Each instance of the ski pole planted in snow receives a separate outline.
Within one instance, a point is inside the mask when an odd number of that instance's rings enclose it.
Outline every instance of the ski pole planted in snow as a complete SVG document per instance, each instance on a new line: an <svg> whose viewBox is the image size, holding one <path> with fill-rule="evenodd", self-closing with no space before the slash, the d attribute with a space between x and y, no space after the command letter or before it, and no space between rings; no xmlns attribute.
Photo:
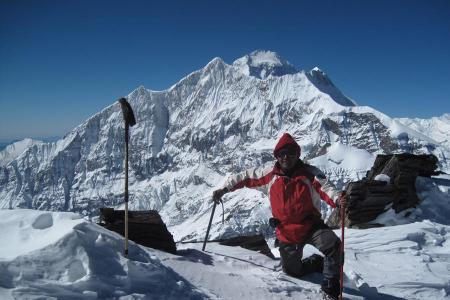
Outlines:
<svg viewBox="0 0 450 300"><path fill-rule="evenodd" d="M127 258L128 254L128 154L129 132L129 128L135 125L136 123L133 111L130 105L125 98L121 98L117 101L120 103L125 123L125 156L124 160L125 180L125 191L124 195L125 209L125 221L124 219L125 227L124 233L125 237L125 245L124 254Z"/></svg>
<svg viewBox="0 0 450 300"><path fill-rule="evenodd" d="M206 244L208 239L209 233L211 226L215 210L217 204L214 200L214 202L211 215L207 229L205 238L203 244L202 251L205 251Z"/></svg>

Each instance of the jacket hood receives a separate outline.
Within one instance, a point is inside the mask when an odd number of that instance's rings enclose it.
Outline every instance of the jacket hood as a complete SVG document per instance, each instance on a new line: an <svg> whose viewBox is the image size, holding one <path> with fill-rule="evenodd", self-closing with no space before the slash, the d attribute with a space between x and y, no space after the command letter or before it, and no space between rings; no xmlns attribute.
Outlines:
<svg viewBox="0 0 450 300"><path fill-rule="evenodd" d="M277 156L277 152L283 148L291 148L294 150L295 150L297 157L300 157L301 151L301 149L299 145L289 133L284 133L276 145L273 153L275 157Z"/></svg>

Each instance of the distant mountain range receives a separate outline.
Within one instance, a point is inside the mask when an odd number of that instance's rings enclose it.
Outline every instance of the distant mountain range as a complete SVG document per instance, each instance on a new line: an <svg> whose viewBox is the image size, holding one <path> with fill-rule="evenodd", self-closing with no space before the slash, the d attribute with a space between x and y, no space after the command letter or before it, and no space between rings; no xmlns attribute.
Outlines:
<svg viewBox="0 0 450 300"><path fill-rule="evenodd" d="M19 139L0 139L0 151L4 150L7 146L14 144L14 143L29 139L46 142L54 142L60 139L62 137L56 136L50 136L48 137L35 137Z"/></svg>
<svg viewBox="0 0 450 300"><path fill-rule="evenodd" d="M441 170L448 172L450 155L449 132L449 114L428 120L406 119L393 119L370 107L357 105L355 101L345 96L318 67L308 71L298 70L277 54L269 51L256 51L229 64L217 57L203 68L190 74L165 91L152 91L140 86L127 97L136 114L137 125L131 128L130 149L130 203L132 209L157 209L168 225L177 230L176 239L196 238L203 234L209 212L211 192L223 183L227 174L241 171L246 168L273 164L272 150L278 138L285 132L290 132L302 146L302 157L319 166L339 185L349 180L360 178L372 164L376 154L405 152L418 153L432 153L438 157ZM0 208L22 207L63 211L73 211L92 216L98 214L98 207L109 206L120 207L123 201L123 164L124 150L123 120L119 105L113 103L81 124L56 142L32 144L10 161L0 165ZM270 212L265 196L256 191L243 190L226 196L225 212L229 219L223 224L215 223L212 234L230 235L265 230Z"/></svg>

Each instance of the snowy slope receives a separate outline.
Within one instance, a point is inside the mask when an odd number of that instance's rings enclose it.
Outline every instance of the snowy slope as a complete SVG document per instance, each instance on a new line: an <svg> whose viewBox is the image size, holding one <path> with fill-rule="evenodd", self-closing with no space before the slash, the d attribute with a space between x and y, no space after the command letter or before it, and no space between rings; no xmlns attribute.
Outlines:
<svg viewBox="0 0 450 300"><path fill-rule="evenodd" d="M5 166L11 162L12 161L16 159L30 147L34 145L39 145L43 142L27 138L13 143L5 147L5 149L1 150L0 153L0 166Z"/></svg>
<svg viewBox="0 0 450 300"><path fill-rule="evenodd" d="M217 57L203 68L190 74L165 91L151 91L141 86L129 94L128 99L136 114L137 124L131 128L130 151L130 205L132 209L157 209L167 224L174 229L177 239L201 238L209 213L211 192L224 182L227 175L251 167L261 167L273 164L272 149L281 135L287 131L294 135L302 147L302 157L318 165L341 187L346 181L359 178L371 164L376 154L401 152L432 153L439 158L441 170L449 171L450 148L436 140L427 133L422 133L369 107L358 106L338 89L323 71L317 68L310 71L298 70L275 53L268 51L256 51L229 64ZM91 216L97 215L99 207L110 206L121 207L123 200L123 159L124 153L123 122L119 104L113 103L81 124L55 143L45 143L31 147L6 166L0 166L0 208L28 208L58 211L71 211ZM213 231L228 236L239 233L268 232L267 218L270 214L266 196L258 192L242 190L227 196L225 203L225 224L214 224ZM255 222L247 222L249 216L253 216ZM324 207L325 216L329 211Z"/></svg>
<svg viewBox="0 0 450 300"><path fill-rule="evenodd" d="M122 256L123 241L119 236L85 220L81 216L71 213L59 213L28 210L0 210L0 237L2 244L0 251L0 299L103 299L107 298L118 299L141 299L145 296L154 299L203 299L204 295L175 272L162 264L152 251L148 251L131 243L128 260Z"/></svg>
<svg viewBox="0 0 450 300"><path fill-rule="evenodd" d="M434 117L429 119L411 118L401 118L395 119L403 124L415 130L425 134L438 142L438 143L447 147L450 147L450 114L446 113L439 117Z"/></svg>
<svg viewBox="0 0 450 300"><path fill-rule="evenodd" d="M202 244L178 244L178 256L139 246L131 242L129 259L122 257L123 238L90 222L75 214L27 210L0 210L0 241L0 299L39 299L52 297L62 299L255 299L320 299L321 274L314 274L298 279L287 276L281 270L279 259L274 260L253 251L209 243L205 252L200 251ZM350 229L346 231L346 251L344 291L345 299L450 299L450 221L433 214L439 208L443 216L449 213L448 187L437 186L430 179L421 178L417 188L423 201L419 208L422 212L421 216L398 218L400 225L370 229ZM304 252L305 257L318 251L308 245ZM277 249L272 249L273 253L278 256ZM217 214L215 220L221 219Z"/></svg>

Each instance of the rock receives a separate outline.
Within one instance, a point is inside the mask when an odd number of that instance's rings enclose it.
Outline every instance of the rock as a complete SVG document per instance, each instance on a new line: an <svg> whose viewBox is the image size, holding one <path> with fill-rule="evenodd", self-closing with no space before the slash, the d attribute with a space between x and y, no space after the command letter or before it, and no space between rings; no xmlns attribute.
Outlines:
<svg viewBox="0 0 450 300"><path fill-rule="evenodd" d="M219 242L221 245L232 246L239 246L243 248L258 252L267 256L275 260L275 258L270 249L263 235L259 234L260 235L246 236L239 236L227 239L222 240Z"/></svg>
<svg viewBox="0 0 450 300"><path fill-rule="evenodd" d="M347 185L346 192L347 198L345 216L346 214L345 226L350 227L367 228L380 226L380 224L367 224L374 220L381 214L391 207L398 213L402 211L416 206L420 202L416 192L415 183L417 176L423 176L428 177L436 173L438 159L433 155L416 155L405 153L406 154L378 155L371 170L367 172L367 176L359 181L351 182ZM336 209L330 216L326 224L333 228L340 228L340 214ZM383 181L374 180L380 178L379 174L383 174ZM390 181L386 181L385 178L390 178Z"/></svg>
<svg viewBox="0 0 450 300"><path fill-rule="evenodd" d="M157 211L151 210L146 211L129 211L128 222L128 231L129 239L144 246L160 250L174 254L176 254L176 246L172 236ZM118 233L124 235L124 210L115 210L112 208L100 208L100 222L99 224L107 229Z"/></svg>

